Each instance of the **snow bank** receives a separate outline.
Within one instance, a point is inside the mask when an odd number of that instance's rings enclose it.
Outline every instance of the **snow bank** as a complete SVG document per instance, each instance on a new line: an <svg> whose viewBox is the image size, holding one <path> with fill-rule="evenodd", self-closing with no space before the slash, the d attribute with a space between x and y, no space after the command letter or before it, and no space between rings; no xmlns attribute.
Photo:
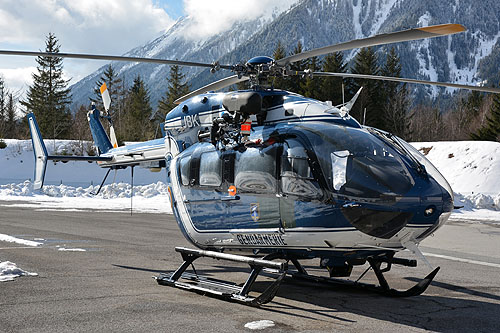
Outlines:
<svg viewBox="0 0 500 333"><path fill-rule="evenodd" d="M32 180L34 172L34 157L31 140L3 139L8 146L4 149L0 149L0 184L4 184L21 183L26 180ZM45 180L45 185L57 185L62 184L71 185L77 187L86 187L100 184L107 170L99 168L96 163L70 161L66 163L58 162L55 166L53 161L48 161L47 166ZM55 155L74 154L83 152L85 155L87 149L90 150L88 142L72 140L44 140L46 146L49 154ZM147 169L139 168L134 168L134 183L138 185L144 185L166 180L165 172L153 173ZM113 181L114 176L116 182L130 183L130 169L111 172L107 180L109 184Z"/></svg>
<svg viewBox="0 0 500 333"><path fill-rule="evenodd" d="M9 201L25 201L21 204L15 203L21 207L34 207L45 210L58 209L74 210L87 209L110 210L124 210L130 208L131 187L128 183L130 175L126 170L119 170L116 175L115 184L105 185L98 196L91 194L96 191L105 172L94 163L75 162L59 163L55 167L50 161L47 167L46 182L41 192L33 191L31 179L33 172L33 152L30 140L5 140L7 148L0 150L0 200ZM470 214L477 215L482 210L489 219L493 212L500 222L500 143L492 142L464 141L461 142L427 142L411 143L419 150L436 166L449 182L455 193L455 205L464 207L457 216L470 218ZM135 211L166 213L171 212L164 172L152 173L145 169L136 168L134 192L133 205ZM78 152L80 142L70 140L45 140L49 153L60 154ZM114 176L112 172L107 181L112 182Z"/></svg>
<svg viewBox="0 0 500 333"><path fill-rule="evenodd" d="M42 245L43 243L33 241L22 239L7 235L3 234L0 234L0 241L1 241L20 244L34 247Z"/></svg>
<svg viewBox="0 0 500 333"><path fill-rule="evenodd" d="M103 187L98 195L94 195L99 189L99 185L84 187L76 187L62 184L60 185L46 185L40 190L34 191L32 182L27 180L22 183L15 183L0 185L0 198L8 196L37 196L44 195L50 197L74 197L97 198L129 198L132 194L132 186L127 183L121 183L105 185ZM158 182L148 185L134 185L134 189L133 193L134 197L141 197L148 198L160 195L166 196L168 193L166 184L162 182Z"/></svg>
<svg viewBox="0 0 500 333"><path fill-rule="evenodd" d="M412 145L423 153L438 169L446 178L454 191L456 206L463 206L462 209L454 211L451 217L452 219L500 221L500 143L494 142L467 141L459 142L426 142L412 143Z"/></svg>
<svg viewBox="0 0 500 333"><path fill-rule="evenodd" d="M21 276L36 276L39 274L25 271L19 268L18 268L16 264L8 261L4 261L6 262L0 262L0 282L10 281L14 280L14 278Z"/></svg>

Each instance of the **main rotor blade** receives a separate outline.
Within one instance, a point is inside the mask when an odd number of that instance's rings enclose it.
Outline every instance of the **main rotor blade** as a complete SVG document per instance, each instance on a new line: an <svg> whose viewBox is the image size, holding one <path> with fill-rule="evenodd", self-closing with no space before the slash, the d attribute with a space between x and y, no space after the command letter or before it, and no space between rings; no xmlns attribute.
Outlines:
<svg viewBox="0 0 500 333"><path fill-rule="evenodd" d="M322 55L334 52L366 47L393 43L407 41L443 36L457 33L465 31L465 27L459 24L445 24L441 25L437 25L420 28L416 28L402 31L377 35L370 37L359 39L315 49L297 54L277 60L275 61L279 65L284 65L302 60L308 58Z"/></svg>
<svg viewBox="0 0 500 333"><path fill-rule="evenodd" d="M4 50L0 50L0 55L9 55L32 56L57 57L68 58L98 60L118 61L135 62L152 63L172 65L188 66L212 68L232 69L232 66L228 65L223 65L193 62L184 61L153 58L120 56L89 54L65 53L56 53L40 52L26 51Z"/></svg>
<svg viewBox="0 0 500 333"><path fill-rule="evenodd" d="M363 79L391 81L409 83L422 84L455 88L472 90L484 92L495 93L500 93L500 88L486 87L450 83L431 81L412 79L395 77L391 77L371 75L360 74L342 73L320 72L312 72L313 76L325 76L342 77Z"/></svg>
<svg viewBox="0 0 500 333"><path fill-rule="evenodd" d="M231 76L207 85L189 93L185 95L174 101L175 104L179 104L190 98L202 93L219 90L229 86L237 83L242 82L249 80L249 77L244 76L240 78L236 75Z"/></svg>

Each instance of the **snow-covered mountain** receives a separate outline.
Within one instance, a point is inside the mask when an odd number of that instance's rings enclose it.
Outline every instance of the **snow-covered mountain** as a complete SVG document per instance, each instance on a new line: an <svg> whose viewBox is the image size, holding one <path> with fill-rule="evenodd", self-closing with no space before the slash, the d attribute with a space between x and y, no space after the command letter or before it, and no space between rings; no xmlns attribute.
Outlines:
<svg viewBox="0 0 500 333"><path fill-rule="evenodd" d="M274 20L284 11L289 9L297 0L282 0L276 2L275 6L267 8L259 17L235 23L228 29L212 36L196 37L197 21L191 17L182 17L163 35L141 46L135 48L125 54L126 56L145 57L150 57L212 63L245 42L254 35L260 31L268 24ZM112 62L113 66L121 78L130 85L135 77L139 75L145 80L150 90L151 99L154 104L164 95L167 89L166 79L169 74L169 65L156 65L140 63L134 63ZM73 95L73 101L74 105L88 104L88 98L92 95L96 82L101 76L108 65L105 66L76 83L71 87ZM202 69L185 67L184 72L188 78L193 78Z"/></svg>
<svg viewBox="0 0 500 333"><path fill-rule="evenodd" d="M405 77L473 84L488 80L488 84L498 84L498 63L500 59L500 2L496 0L441 0L300 0L293 5L271 8L259 18L236 23L228 30L215 36L195 40L186 33L196 23L189 17L182 18L162 36L143 46L131 50L127 55L148 56L206 62L219 61L226 64L238 63L257 55L271 55L280 40L290 53L300 39L305 49L310 49L357 38L420 26L448 23L460 23L469 28L467 32L447 37L398 44L394 45L401 57ZM117 64L116 67L129 83L139 73L148 83L154 103L165 93L167 85L168 67L142 64ZM103 68L73 86L74 102L80 104L86 102ZM219 78L231 74L226 72L213 75L204 70L186 68L185 72L193 89ZM439 88L429 87L426 91L436 94ZM348 59L356 55L354 51L345 53ZM381 59L388 47L380 49Z"/></svg>

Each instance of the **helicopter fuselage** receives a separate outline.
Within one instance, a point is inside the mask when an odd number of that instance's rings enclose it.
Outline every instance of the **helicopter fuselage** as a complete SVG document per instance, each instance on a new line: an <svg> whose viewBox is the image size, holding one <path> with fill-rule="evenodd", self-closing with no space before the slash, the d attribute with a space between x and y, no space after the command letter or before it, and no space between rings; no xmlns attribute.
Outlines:
<svg viewBox="0 0 500 333"><path fill-rule="evenodd" d="M226 112L222 104L223 92L200 95L175 108L167 115L165 123L166 144L175 154L167 153L166 164L172 209L182 232L189 241L201 249L247 251L258 253L286 252L304 258L337 258L341 261L365 257L370 254L402 250L407 242L417 243L431 234L447 220L453 207L452 191L446 181L425 157L402 140L382 131L360 125L355 119L326 103L285 92L284 91L261 91L265 117L251 115L252 131L245 144L218 146L200 138L200 133L210 131L213 121Z"/></svg>

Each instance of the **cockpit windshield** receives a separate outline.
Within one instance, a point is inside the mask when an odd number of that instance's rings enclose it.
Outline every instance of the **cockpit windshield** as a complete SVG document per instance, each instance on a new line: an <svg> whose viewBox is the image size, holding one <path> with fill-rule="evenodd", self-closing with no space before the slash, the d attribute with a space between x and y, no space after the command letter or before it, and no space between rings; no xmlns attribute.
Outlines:
<svg viewBox="0 0 500 333"><path fill-rule="evenodd" d="M305 132L311 144L314 148L326 180L331 190L341 195L363 198L381 198L391 196L402 196L412 188L414 181L406 166L401 159L400 154L393 147L383 140L370 134L366 129L340 126L332 124L314 124L314 127L304 124L300 126Z"/></svg>

